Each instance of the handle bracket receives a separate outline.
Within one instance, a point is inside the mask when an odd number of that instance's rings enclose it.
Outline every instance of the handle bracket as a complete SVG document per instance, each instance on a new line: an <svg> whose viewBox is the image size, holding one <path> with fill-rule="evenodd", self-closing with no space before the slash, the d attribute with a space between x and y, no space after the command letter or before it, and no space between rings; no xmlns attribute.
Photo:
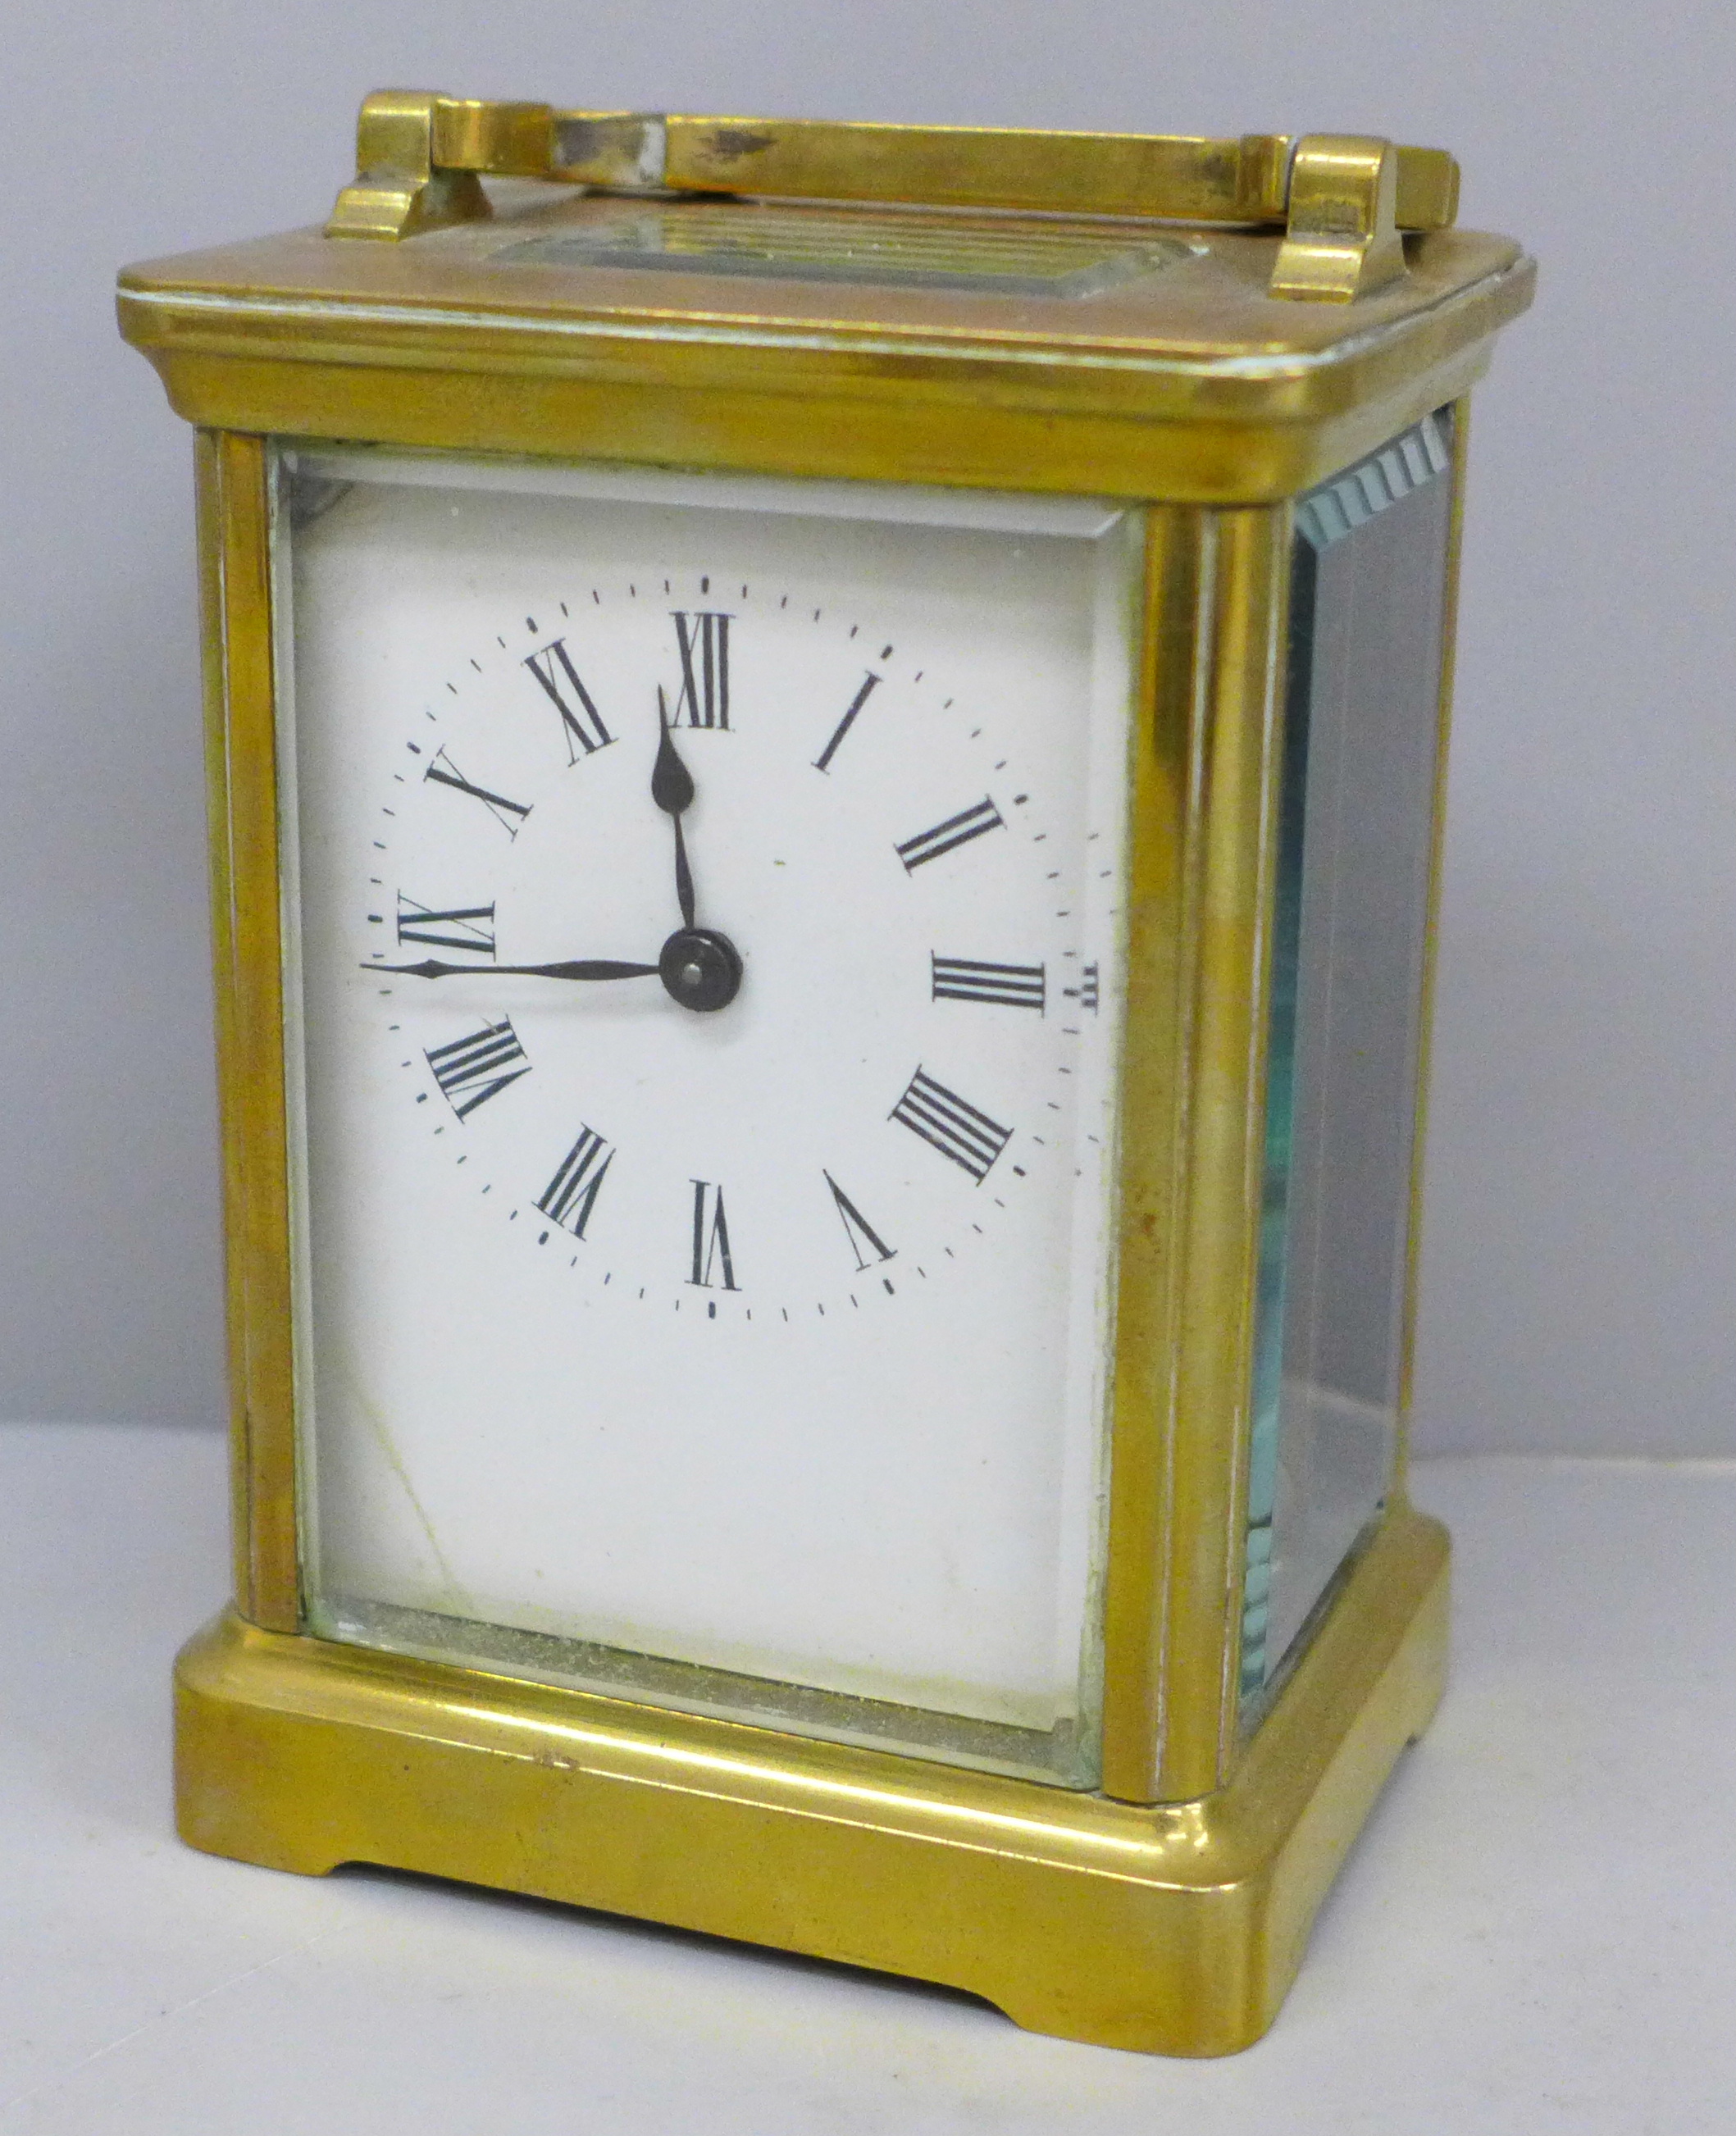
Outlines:
<svg viewBox="0 0 1736 2136"><path fill-rule="evenodd" d="M1404 273L1401 231L1446 228L1456 216L1460 170L1450 153L1365 137L1252 135L1221 139L557 110L547 104L457 100L425 92L386 91L366 99L357 124L357 177L341 192L325 231L332 237L399 240L489 215L481 177L521 176L616 192L741 195L785 199L1017 210L1287 229L1271 287L1274 297L1346 302L1388 284Z"/></svg>

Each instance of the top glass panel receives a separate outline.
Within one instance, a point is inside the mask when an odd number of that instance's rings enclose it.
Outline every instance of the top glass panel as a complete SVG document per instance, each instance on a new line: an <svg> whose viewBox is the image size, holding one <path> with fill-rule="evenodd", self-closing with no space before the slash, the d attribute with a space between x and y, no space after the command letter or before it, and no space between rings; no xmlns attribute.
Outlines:
<svg viewBox="0 0 1736 2136"><path fill-rule="evenodd" d="M1442 410L1305 499L1297 509L1270 1020L1265 1185L1256 1328L1247 1563L1242 1650L1243 1697L1254 1700L1296 1650L1313 1613L1382 1510L1393 1475L1399 1410L1451 506L1451 414Z"/></svg>
<svg viewBox="0 0 1736 2136"><path fill-rule="evenodd" d="M1094 502L319 450L284 454L277 578L289 1021L295 1059L298 1381L310 1620L319 1634L1083 1785L1094 1777L1127 734L1140 577L1138 517Z"/></svg>

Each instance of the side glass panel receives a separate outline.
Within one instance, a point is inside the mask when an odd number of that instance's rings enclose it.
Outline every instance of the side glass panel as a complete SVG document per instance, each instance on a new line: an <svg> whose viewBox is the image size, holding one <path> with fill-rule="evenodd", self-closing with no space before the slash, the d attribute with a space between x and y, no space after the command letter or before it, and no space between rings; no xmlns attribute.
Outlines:
<svg viewBox="0 0 1736 2136"><path fill-rule="evenodd" d="M1339 1570L1382 1512L1392 1474L1398 1425L1451 496L1451 416L1442 410L1302 501L1297 512L1272 995L1264 1202L1257 1312L1242 1691L1253 1703L1283 1666Z"/></svg>

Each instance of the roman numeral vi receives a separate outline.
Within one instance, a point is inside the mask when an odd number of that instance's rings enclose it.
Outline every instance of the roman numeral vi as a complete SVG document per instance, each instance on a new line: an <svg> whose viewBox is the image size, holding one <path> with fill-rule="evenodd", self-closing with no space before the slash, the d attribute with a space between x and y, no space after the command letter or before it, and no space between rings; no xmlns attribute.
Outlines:
<svg viewBox="0 0 1736 2136"><path fill-rule="evenodd" d="M721 1273L722 1289L732 1291L738 1288L734 1277L729 1237L722 1188L696 1178L691 1182L693 1187L692 1271L688 1281L693 1286L712 1288L714 1271Z"/></svg>

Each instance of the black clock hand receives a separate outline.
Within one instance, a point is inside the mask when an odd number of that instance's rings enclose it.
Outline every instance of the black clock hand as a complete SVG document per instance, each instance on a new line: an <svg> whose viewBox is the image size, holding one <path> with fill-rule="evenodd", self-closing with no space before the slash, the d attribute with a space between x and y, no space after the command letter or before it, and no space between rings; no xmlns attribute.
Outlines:
<svg viewBox="0 0 1736 2136"><path fill-rule="evenodd" d="M415 964L394 965L366 963L363 970L434 978L455 975L528 975L571 981L606 981L660 974L661 965L596 959L569 961L537 964L458 964L429 959Z"/></svg>
<svg viewBox="0 0 1736 2136"><path fill-rule="evenodd" d="M693 884L684 843L682 815L695 798L693 779L675 750L669 721L664 692L659 685L657 692L660 730L659 745L652 774L651 789L654 803L672 818L675 845L675 879L678 900L684 928L693 930L696 925L696 904Z"/></svg>

